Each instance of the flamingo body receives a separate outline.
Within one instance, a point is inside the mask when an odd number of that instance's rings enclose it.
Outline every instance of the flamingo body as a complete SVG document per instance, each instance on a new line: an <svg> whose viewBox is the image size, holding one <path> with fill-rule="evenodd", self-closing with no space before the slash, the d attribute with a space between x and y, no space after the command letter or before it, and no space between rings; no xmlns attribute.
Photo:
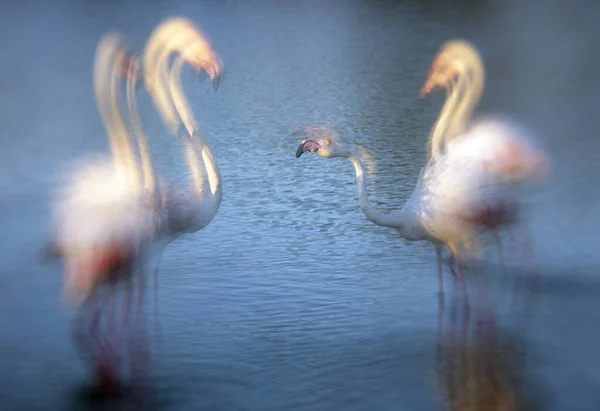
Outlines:
<svg viewBox="0 0 600 411"><path fill-rule="evenodd" d="M531 178L544 176L548 171L550 167L548 158L533 136L521 126L503 117L481 119L473 123L469 130L449 142L447 149L447 154L457 161L468 159L481 162L487 172L496 176L504 183L513 184L519 183Z"/></svg>
<svg viewBox="0 0 600 411"><path fill-rule="evenodd" d="M511 194L504 187L497 184L490 174L485 171L483 162L474 159L453 157L449 155L433 163L426 170L421 195L420 217L424 225L433 236L443 239L449 239L448 243L467 244L473 242L479 232L496 225L512 215L510 211L512 202Z"/></svg>
<svg viewBox="0 0 600 411"><path fill-rule="evenodd" d="M66 283L67 297L81 300L87 298L95 287L107 277L111 279L113 273L126 266L144 253L145 249L154 239L160 225L160 215L157 213L153 198L144 190L140 190L131 179L129 174L118 168L111 159L99 157L81 163L73 169L69 179L60 191L54 210L55 222L57 229L56 243L61 252L65 256L68 269Z"/></svg>

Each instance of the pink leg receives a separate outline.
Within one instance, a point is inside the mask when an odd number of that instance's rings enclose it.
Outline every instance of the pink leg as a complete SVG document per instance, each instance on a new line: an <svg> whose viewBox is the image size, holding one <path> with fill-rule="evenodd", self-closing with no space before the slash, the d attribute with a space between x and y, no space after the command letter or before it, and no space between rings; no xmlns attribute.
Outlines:
<svg viewBox="0 0 600 411"><path fill-rule="evenodd" d="M111 346L110 339L101 331L102 319L102 313L107 314L106 300L100 299L95 307L90 328L90 333L97 347L99 352L93 360L94 366L94 372L100 385L107 395L115 395L118 390L118 376L117 363L114 351Z"/></svg>

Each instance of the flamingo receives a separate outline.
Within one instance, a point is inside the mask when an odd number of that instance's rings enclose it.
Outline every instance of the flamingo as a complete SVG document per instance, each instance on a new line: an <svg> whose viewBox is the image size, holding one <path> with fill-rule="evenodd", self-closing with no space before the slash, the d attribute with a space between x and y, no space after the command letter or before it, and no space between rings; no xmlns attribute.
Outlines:
<svg viewBox="0 0 600 411"><path fill-rule="evenodd" d="M150 36L141 59L130 54L128 61L128 82L127 97L132 126L142 156L142 167L152 170L150 150L137 107L136 91L141 79L145 79L146 86L159 112L165 119L174 134L179 134L182 121L190 135L182 139L186 151L188 168L193 175L194 187L174 186L161 176L154 173L147 173L148 184L155 184L160 188L162 196L162 204L166 217L166 229L161 234L161 250L168 244L183 234L196 232L206 227L214 218L219 208L222 198L221 179L218 166L209 147L200 135L182 91L180 77L183 63L188 63L200 71L204 69L212 79L215 92L221 81L223 70L221 59L212 49L200 30L188 19L173 16L158 25ZM155 318L158 318L158 268L155 268L153 280L154 286ZM170 70L168 66L170 55L179 52L179 56L175 61ZM207 169L210 191L204 187L204 174L202 168Z"/></svg>
<svg viewBox="0 0 600 411"><path fill-rule="evenodd" d="M197 125L181 87L181 70L186 62L199 71L205 70L213 82L214 90L218 89L223 73L223 65L221 59L212 48L201 31L188 19L177 17L168 19L156 28L149 38L143 57L145 83L157 110L174 135L181 134L181 122L187 133L183 137L183 143L187 159L187 165L192 174L193 186L174 186L162 180L164 199L168 217L169 242L183 234L197 232L211 223L218 211L222 200L222 188L220 171L210 148L201 135ZM179 54L169 70L168 64L171 54ZM205 172L208 178L208 187L205 186Z"/></svg>
<svg viewBox="0 0 600 411"><path fill-rule="evenodd" d="M141 304L145 276L141 270L151 250L160 250L168 242L185 232L195 232L209 224L219 208L221 197L220 173L211 152L198 133L186 108L178 77L184 62L206 70L213 79L217 88L222 71L220 60L215 53L212 61L207 60L207 54L212 52L201 33L188 22L181 24L182 19L169 19L158 27L149 40L147 50L161 53L144 68L124 49L122 38L116 34L105 35L98 46L95 70L95 88L100 112L109 135L113 157L86 161L75 167L54 205L56 234L49 249L55 257L63 258L66 266L65 295L81 306L76 327L79 346L100 353L93 353L92 364L100 384L107 392L114 393L116 389L119 360L117 349L110 339L113 329L114 296L119 283L125 283L127 295L123 323L127 324L131 294L131 280L140 279L139 308ZM178 48L184 50L168 77L168 87L174 103L191 133L186 142L189 166L194 174L197 191L172 188L155 172L147 140L142 130L134 92L140 72L152 79L153 90L164 90L168 57ZM118 107L116 94L119 80L127 73L128 80L127 97L132 122L142 161L137 160L134 147ZM210 192L204 189L201 171L197 167L202 161L209 175ZM86 322L85 313L89 313L89 332L85 334ZM86 334L91 336L91 341L86 341Z"/></svg>
<svg viewBox="0 0 600 411"><path fill-rule="evenodd" d="M421 91L422 96L429 94L436 87L447 88L449 96L431 135L433 166L428 172L438 176L430 181L439 183L425 187L424 198L431 200L429 211L423 214L424 224L436 235L445 238L459 238L444 231L480 232L489 230L493 231L501 261L504 268L503 256L498 231L499 226L512 224L516 221L517 203L510 188L531 180L546 176L550 168L549 157L532 136L521 126L505 117L485 117L471 123L472 114L482 94L484 83L484 69L481 57L473 45L463 40L453 40L444 44L434 61L427 81ZM460 241L450 241L449 245L452 251L451 258L462 252Z"/></svg>
<svg viewBox="0 0 600 411"><path fill-rule="evenodd" d="M434 235L421 222L421 185L427 182L423 180L424 172L431 164L426 165L418 179L414 190L399 212L385 213L378 210L369 202L361 157L368 152L361 146L343 141L333 129L325 126L315 126L317 127L301 128L294 132L295 135L301 134L306 136L301 142L296 152L297 159L307 152L315 152L325 158L346 158L351 161L355 168L358 190L359 204L367 219L380 226L393 228L409 241L426 241L432 243L436 250L438 270L438 296L440 304L442 304L444 295L441 262L441 254L445 241Z"/></svg>
<svg viewBox="0 0 600 411"><path fill-rule="evenodd" d="M65 295L68 301L79 306L79 312L75 322L76 341L81 349L91 351L91 362L100 386L110 393L114 393L118 385L119 354L116 342L123 342L114 318L117 291L124 286L126 296L122 327L127 325L132 289L132 282L136 279L143 281L143 265L151 254L153 245L160 233L165 231L166 220L162 212L160 187L152 181L152 159L146 159L146 167L141 167L118 106L117 91L126 61L122 38L114 33L101 38L97 49L94 73L95 92L100 113L109 136L112 158L100 156L77 163L59 192L53 205L55 230L52 246L65 265Z"/></svg>
<svg viewBox="0 0 600 411"><path fill-rule="evenodd" d="M441 303L443 296L443 284L441 264L441 255L444 244L451 249L451 261L457 259L462 263L466 255L479 250L478 237L482 232L514 221L516 207L507 187L546 174L549 162L547 155L517 127L499 119L481 121L465 132L471 114L481 94L484 80L481 60L476 50L467 42L451 41L444 47L435 61L428 80L421 92L426 95L436 86L448 87L448 98L430 137L430 159L422 170L412 194L399 212L386 214L378 211L368 202L362 166L356 147L343 142L333 132L323 137L324 129L301 130L309 136L303 139L296 153L296 158L307 152L316 152L324 158L346 157L355 165L360 206L366 217L377 225L394 228L407 240L431 242L436 250L438 273L438 293ZM461 289L466 300L466 289L460 268ZM479 154L484 149L484 155Z"/></svg>

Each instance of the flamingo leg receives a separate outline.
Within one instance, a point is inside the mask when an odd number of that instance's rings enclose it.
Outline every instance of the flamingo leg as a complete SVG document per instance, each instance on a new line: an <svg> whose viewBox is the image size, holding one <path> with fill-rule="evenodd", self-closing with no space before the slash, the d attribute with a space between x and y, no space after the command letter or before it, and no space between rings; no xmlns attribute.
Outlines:
<svg viewBox="0 0 600 411"><path fill-rule="evenodd" d="M120 345L120 341L117 324L116 323L117 300L116 296L117 290L115 284L111 284L106 297L105 316L105 323L106 328L104 333L102 333L106 341L108 355L115 364L119 364L119 357L120 357L118 348Z"/></svg>
<svg viewBox="0 0 600 411"><path fill-rule="evenodd" d="M124 287L125 290L124 295L123 320L122 324L122 328L124 332L123 334L126 335L126 330L128 329L131 313L131 309L133 297L133 292L134 292L132 280L131 276L128 276L125 282ZM124 344L126 343L124 340Z"/></svg>
<svg viewBox="0 0 600 411"><path fill-rule="evenodd" d="M97 331L101 318L101 299L99 295L99 291L95 291L83 304L79 309L74 320L73 329L73 335L76 347L83 358L87 357L91 357L91 363L95 364L97 359L103 355L104 347L103 341L98 341L97 336Z"/></svg>
<svg viewBox="0 0 600 411"><path fill-rule="evenodd" d="M94 368L94 372L100 385L107 395L115 395L118 389L118 382L116 360L109 339L108 341L101 328L102 324L102 314L106 315L107 302L107 298L100 297L95 301L91 308L92 314L89 332L92 339L92 343L97 347L98 352L92 355L92 360Z"/></svg>
<svg viewBox="0 0 600 411"><path fill-rule="evenodd" d="M462 330L461 340L463 344L468 344L469 337L468 333L470 317L470 313L468 301L465 296L462 301L462 325L461 332ZM461 270L460 265L458 270ZM462 289L462 284L461 287Z"/></svg>
<svg viewBox="0 0 600 411"><path fill-rule="evenodd" d="M508 230L510 240L514 247L516 247L518 253L522 259L527 259L533 255L533 246L532 241L526 230L522 229L520 235L518 235L520 241L516 241L517 234L515 234L516 228L512 228ZM521 243L520 247L516 244Z"/></svg>
<svg viewBox="0 0 600 411"><path fill-rule="evenodd" d="M436 258L438 274L438 304L441 310L443 309L444 303L444 288L443 284L442 265L442 250L440 246L436 246Z"/></svg>
<svg viewBox="0 0 600 411"><path fill-rule="evenodd" d="M461 292L463 300L464 309L466 310L467 316L468 317L469 304L465 280L464 279L464 275L463 264L460 262L458 262L459 280L460 280Z"/></svg>
<svg viewBox="0 0 600 411"><path fill-rule="evenodd" d="M500 237L497 228L494 228L493 231L495 242L498 250L499 256L500 261L502 269L504 275L506 275L506 270L504 257L502 249Z"/></svg>
<svg viewBox="0 0 600 411"><path fill-rule="evenodd" d="M456 301L453 301L455 302L451 305L450 316L450 322L449 341L454 342L456 338L456 332L457 316L458 314L457 310Z"/></svg>
<svg viewBox="0 0 600 411"><path fill-rule="evenodd" d="M132 336L131 361L132 376L143 378L147 376L147 372L149 361L149 351L147 345L146 324L143 306L146 282L144 270L140 269L138 281L139 281L137 306L136 313L136 329Z"/></svg>
<svg viewBox="0 0 600 411"><path fill-rule="evenodd" d="M458 277L458 275L455 268L456 262L455 256L454 256L453 252L451 252L449 257L449 261L448 261L451 272L455 277Z"/></svg>
<svg viewBox="0 0 600 411"><path fill-rule="evenodd" d="M154 270L153 274L154 308L154 325L156 337L158 340L159 345L162 349L162 340L161 335L162 335L160 327L158 301L159 297L158 293L159 275L159 269L162 257L162 253L160 253L158 257L157 266Z"/></svg>
<svg viewBox="0 0 600 411"><path fill-rule="evenodd" d="M468 306L468 302L466 285L464 280L463 263L456 257L461 255L461 246L459 245L449 243L448 245L455 260L458 266L458 276L460 281L461 291L464 303Z"/></svg>
<svg viewBox="0 0 600 411"><path fill-rule="evenodd" d="M526 229L521 228L519 238L521 245L518 250L520 257L525 263L525 265L530 262L533 255L533 242ZM531 289L535 287L538 276L536 272L524 268L529 272L524 276L517 276L515 282L515 290L522 288ZM509 233L512 242L516 245L515 236L516 238L515 232L517 228L512 228Z"/></svg>

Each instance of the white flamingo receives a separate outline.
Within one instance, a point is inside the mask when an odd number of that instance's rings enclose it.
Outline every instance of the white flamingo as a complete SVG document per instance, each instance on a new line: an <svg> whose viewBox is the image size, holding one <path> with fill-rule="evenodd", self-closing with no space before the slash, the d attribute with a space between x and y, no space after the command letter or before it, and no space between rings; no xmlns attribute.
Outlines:
<svg viewBox="0 0 600 411"><path fill-rule="evenodd" d="M178 78L183 62L188 61L196 67L203 68L208 64L206 42L198 30L190 30L190 24L171 24L182 19L171 19L157 27L150 39L147 49L161 52L144 73L148 78L160 71L153 85L169 89L173 100L191 134L186 143L189 164L194 174L197 191L172 190L155 172L147 140L142 129L135 98L135 79L141 69L139 63L125 50L121 37L114 34L105 36L98 46L95 70L95 88L100 112L110 138L113 158L85 162L74 169L54 205L56 232L51 251L66 262L66 289L68 297L82 302L78 338L81 344L100 353L92 353L96 375L106 390L116 389L119 356L115 345L110 339L113 320L115 284L122 279L128 284L123 326L126 325L131 297L129 284L137 271L140 282L139 295L141 304L144 276L140 267L146 260L151 246L158 241L171 240L183 232L194 232L208 225L218 210L221 199L221 188L219 171L210 151L197 132L183 98ZM117 90L124 72L128 72L128 101L141 159L137 158L134 147L118 107ZM178 46L184 51L170 72L169 84L165 86L166 69L169 55L176 51ZM216 56L214 66L206 69L217 85L222 71L220 61ZM201 171L196 167L203 162L209 173L210 192L204 189ZM84 312L90 314L88 334L84 332ZM81 340L89 335L93 336L91 342Z"/></svg>
<svg viewBox="0 0 600 411"><path fill-rule="evenodd" d="M91 351L93 368L101 384L107 391L116 389L119 361L117 342L121 342L118 327L126 327L131 295L131 283L136 272L139 280L143 280L143 264L149 255L152 245L167 224L161 212L161 197L159 187L151 182L152 167L143 169L140 165L118 106L117 94L126 58L119 35L107 35L101 39L97 49L94 77L95 89L99 110L110 139L112 158L100 157L81 162L73 169L54 204L55 232L53 246L65 264L66 277L65 288L67 297L81 306L76 324L76 336L80 347ZM123 324L115 324L114 312L117 286L124 283L127 288Z"/></svg>
<svg viewBox="0 0 600 411"><path fill-rule="evenodd" d="M306 152L315 152L325 158L333 158L340 157L349 159L355 167L358 189L359 204L367 219L380 226L394 228L406 239L410 241L427 241L433 244L436 249L438 268L439 297L441 303L443 295L443 285L441 261L441 252L445 242L432 234L422 223L420 210L421 206L421 186L424 182L422 177L427 166L423 170L412 193L399 212L385 213L378 210L369 202L361 157L361 152L365 152L365 149L357 145L344 142L334 131L327 127L313 127L299 130L294 134L302 133L308 136L302 140L296 152L297 158Z"/></svg>
<svg viewBox="0 0 600 411"><path fill-rule="evenodd" d="M170 241L185 233L194 233L206 227L213 220L219 209L222 198L222 188L220 172L211 150L201 135L185 97L181 85L181 71L185 62L197 69L206 71L211 79L216 90L220 83L223 72L222 62L199 29L186 18L170 18L157 27L148 40L143 59L145 83L159 113L175 135L180 134L182 122L187 134L182 135L188 167L192 174L193 186L174 187L163 180L162 184L165 204L167 210ZM169 58L176 53L179 54L169 71ZM208 177L208 188L205 184L205 172Z"/></svg>
<svg viewBox="0 0 600 411"><path fill-rule="evenodd" d="M513 122L501 117L487 117L471 124L471 116L481 96L484 84L484 68L480 55L470 43L460 40L446 42L434 61L428 80L422 90L422 95L429 94L434 87L447 88L450 94L432 134L433 167L427 172L436 176L422 193L425 205L422 217L425 225L434 235L447 239L453 255L461 254L468 243L474 244L476 233L493 230L502 263L502 251L497 230L500 226L514 223L516 219L517 204L510 187L547 174L550 162L548 156L522 128Z"/></svg>
<svg viewBox="0 0 600 411"><path fill-rule="evenodd" d="M547 158L543 152L517 133L515 128L498 121L480 124L472 129L470 134L460 135L479 98L483 85L483 67L478 55L470 45L464 46L465 42L450 42L432 68L429 80L423 90L426 94L435 85L451 86L448 98L430 138L431 159L421 172L415 188L402 209L396 213L383 213L377 210L369 203L366 191L363 169L356 147L344 143L332 133L323 137L324 129L303 130L309 137L302 140L296 154L298 158L305 152L316 152L324 158L345 157L352 162L356 170L360 206L367 218L378 225L394 228L407 240L424 240L432 243L436 248L440 301L443 294L443 284L441 264L441 254L444 243L449 246L454 257L462 261L466 251L476 251L478 247L478 237L481 232L512 220L505 184L521 182L525 179L543 172L547 167ZM486 156L478 156L478 150L483 144L489 151ZM466 299L466 290L461 271L460 277L463 294ZM452 61L453 71L449 71L449 66L444 59ZM479 137L482 130L488 133L487 137Z"/></svg>
<svg viewBox="0 0 600 411"><path fill-rule="evenodd" d="M161 233L161 248L185 233L192 233L204 228L212 221L218 210L222 199L221 179L219 169L210 149L200 135L182 91L180 77L183 64L188 63L199 70L205 69L213 81L214 89L217 90L222 77L223 67L220 58L212 49L200 30L195 27L192 22L184 18L172 17L161 23L150 36L143 57L143 66L134 55L129 57L128 64L128 102L133 132L136 136L142 159L143 169L153 170L148 140L145 134L137 107L136 88L139 79L145 78L147 87L159 112L168 124L174 134L180 134L182 121L189 135L182 138L187 157L187 165L193 176L194 187L174 187L163 178L152 172L147 173L147 185L154 184L161 188L162 206L166 215L166 230ZM157 310L158 304L157 288L158 280L158 267L154 271L154 302ZM210 190L205 187L203 168L207 170ZM175 52L179 55L169 70L169 59Z"/></svg>

